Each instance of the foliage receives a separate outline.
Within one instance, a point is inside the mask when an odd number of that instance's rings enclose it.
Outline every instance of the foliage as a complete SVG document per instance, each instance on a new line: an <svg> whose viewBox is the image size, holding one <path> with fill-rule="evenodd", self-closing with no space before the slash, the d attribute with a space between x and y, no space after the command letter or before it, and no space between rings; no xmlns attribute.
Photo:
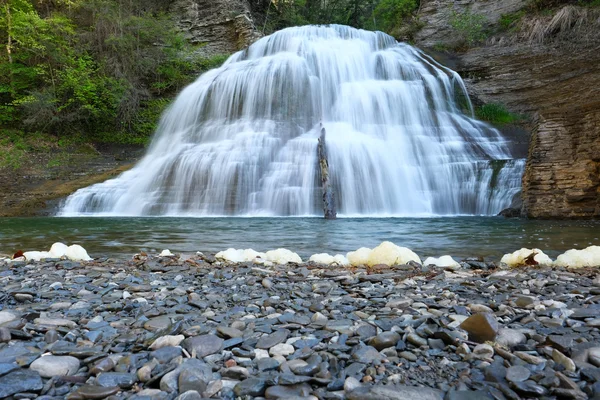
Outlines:
<svg viewBox="0 0 600 400"><path fill-rule="evenodd" d="M268 33L285 27L312 24L341 24L363 29L380 30L396 36L401 33L401 28L415 23L410 17L417 11L420 1L416 0L334 0L325 2L314 0L291 0L286 2L272 1L267 2L264 12L265 18L263 30Z"/></svg>
<svg viewBox="0 0 600 400"><path fill-rule="evenodd" d="M55 0L51 2L32 0L4 0L0 9L0 130L13 129L31 135L36 132L53 135L64 141L67 136L79 140L116 140L120 142L144 142L152 132L166 102L201 72L221 64L225 56L208 59L199 59L190 57L194 50L175 29L171 19L165 12L165 2L137 0Z"/></svg>
<svg viewBox="0 0 600 400"><path fill-rule="evenodd" d="M523 10L513 13L503 14L499 20L499 24L502 29L505 30L509 30L515 28L518 23L522 18L525 14L525 10Z"/></svg>
<svg viewBox="0 0 600 400"><path fill-rule="evenodd" d="M477 118L481 120L486 121L494 125L501 125L513 123L517 122L523 118L520 115L514 114L508 111L503 105L495 103L488 103L490 104L485 104L479 107L475 108L475 114Z"/></svg>
<svg viewBox="0 0 600 400"><path fill-rule="evenodd" d="M472 46L485 40L487 36L485 29L486 20L485 16L467 11L463 12L459 12L452 10L449 22L451 26L467 46Z"/></svg>

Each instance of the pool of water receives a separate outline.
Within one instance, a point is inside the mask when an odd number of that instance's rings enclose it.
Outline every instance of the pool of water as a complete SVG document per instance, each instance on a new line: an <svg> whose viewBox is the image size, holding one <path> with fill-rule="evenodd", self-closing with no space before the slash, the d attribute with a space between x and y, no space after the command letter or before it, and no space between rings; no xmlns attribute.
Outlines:
<svg viewBox="0 0 600 400"><path fill-rule="evenodd" d="M36 218L0 218L0 253L11 254L17 250L48 250L53 243L58 241L68 244L78 243L85 247L92 257L117 256L129 257L140 250L153 253L167 248L174 252L216 252L230 247L249 248L261 251L284 247L299 253L303 258L319 252L344 253L362 247L373 247L385 240L410 248L422 257L449 254L456 257L481 256L494 261L503 254L524 247L538 247L553 257L570 248L584 248L591 245L600 245L600 221L537 221L484 217L402 218L348 218L333 220L317 218L169 218L79 217L73 218L40 217Z"/></svg>

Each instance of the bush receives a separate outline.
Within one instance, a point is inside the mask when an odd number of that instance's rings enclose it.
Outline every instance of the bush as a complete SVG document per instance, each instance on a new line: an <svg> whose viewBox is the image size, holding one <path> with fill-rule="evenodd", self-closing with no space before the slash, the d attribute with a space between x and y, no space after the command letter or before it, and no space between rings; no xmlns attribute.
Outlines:
<svg viewBox="0 0 600 400"><path fill-rule="evenodd" d="M517 122L523 118L518 115L512 113L507 110L503 105L495 103L488 103L490 104L485 104L475 109L475 114L478 119L488 122L494 125L503 125Z"/></svg>
<svg viewBox="0 0 600 400"><path fill-rule="evenodd" d="M469 11L459 12L452 10L449 22L451 26L455 31L460 40L469 47L479 43L485 40L487 36L485 26L487 19L482 15L473 13Z"/></svg>

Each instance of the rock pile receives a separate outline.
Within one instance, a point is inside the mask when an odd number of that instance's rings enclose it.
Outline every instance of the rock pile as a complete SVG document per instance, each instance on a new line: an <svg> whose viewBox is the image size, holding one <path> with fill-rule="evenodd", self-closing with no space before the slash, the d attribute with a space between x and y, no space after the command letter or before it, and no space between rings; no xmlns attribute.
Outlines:
<svg viewBox="0 0 600 400"><path fill-rule="evenodd" d="M585 268L574 271L534 267L508 270L496 269L495 265L471 259L448 267L423 266L414 262L392 266L380 264L366 267L329 267L312 263L265 266L248 262L236 264L219 262L211 255L154 257L139 255L132 260L100 260L85 262L54 259L0 263L0 398L77 399L252 399L530 399L600 399L600 280L595 269Z"/></svg>

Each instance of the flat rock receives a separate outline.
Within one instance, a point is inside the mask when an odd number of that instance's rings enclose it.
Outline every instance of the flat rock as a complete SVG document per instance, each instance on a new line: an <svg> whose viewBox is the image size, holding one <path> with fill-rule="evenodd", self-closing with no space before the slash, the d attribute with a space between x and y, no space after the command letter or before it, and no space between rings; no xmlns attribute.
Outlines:
<svg viewBox="0 0 600 400"><path fill-rule="evenodd" d="M41 377L48 378L59 376L65 376L74 375L78 370L80 366L80 360L71 356L59 356L47 355L49 356L44 356L37 359L30 365L30 369L38 372Z"/></svg>
<svg viewBox="0 0 600 400"><path fill-rule="evenodd" d="M255 347L259 349L265 349L267 350L283 342L289 337L290 331L286 329L280 329L270 334L260 337Z"/></svg>
<svg viewBox="0 0 600 400"><path fill-rule="evenodd" d="M496 337L499 331L499 325L494 315L487 313L480 313L471 316L460 324L460 328L468 332L469 338L473 341L480 343L487 341L493 341Z"/></svg>
<svg viewBox="0 0 600 400"><path fill-rule="evenodd" d="M443 395L441 391L434 389L422 387L416 387L400 385L375 385L373 386L362 386L355 389L346 394L347 399L352 400L405 400L409 399L422 400L443 400Z"/></svg>
<svg viewBox="0 0 600 400"><path fill-rule="evenodd" d="M1 377L0 378L0 398L4 398L18 393L27 392L39 392L43 387L43 382L38 372L28 369L19 369Z"/></svg>
<svg viewBox="0 0 600 400"><path fill-rule="evenodd" d="M224 340L215 335L207 334L188 338L183 341L183 346L188 352L190 354L198 358L202 358L212 354L215 354L223 349Z"/></svg>

